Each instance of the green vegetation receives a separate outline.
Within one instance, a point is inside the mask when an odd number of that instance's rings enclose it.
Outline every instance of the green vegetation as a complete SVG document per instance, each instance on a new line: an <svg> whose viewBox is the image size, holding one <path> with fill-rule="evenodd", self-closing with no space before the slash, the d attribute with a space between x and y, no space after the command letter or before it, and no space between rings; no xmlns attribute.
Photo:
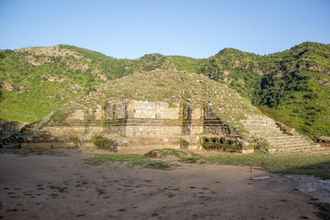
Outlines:
<svg viewBox="0 0 330 220"><path fill-rule="evenodd" d="M202 146L205 150L219 150L227 152L241 152L242 148L242 147L241 143L238 141L239 140L222 137L202 137L200 141Z"/></svg>
<svg viewBox="0 0 330 220"><path fill-rule="evenodd" d="M192 152L174 149L157 149L149 152L144 155L128 154L95 155L95 156L87 160L88 163L93 164L101 164L107 162L118 162L125 163L129 166L145 167L148 168L166 169L172 166L174 161L184 163L204 163L224 165L246 166L261 167L271 172L285 174L291 174L310 175L326 179L330 179L330 154L318 153L314 153L307 156L303 153L283 153L275 154L261 153L261 152L249 154L233 153L219 153L208 156L203 156Z"/></svg>
<svg viewBox="0 0 330 220"><path fill-rule="evenodd" d="M204 161L201 156L197 155L199 154L192 153L188 151L173 149L168 148L164 149L158 149L152 150L144 155L149 158L156 158L164 160L176 160L180 162L189 163L204 163Z"/></svg>
<svg viewBox="0 0 330 220"><path fill-rule="evenodd" d="M88 88L92 87L97 84L90 73L82 74L79 70L71 69L59 63L46 63L35 66L28 62L23 52L6 51L2 51L0 61L0 80L5 84L10 85L10 89L2 88L2 96L0 112L0 118L10 120L25 122L33 122L41 119L55 109L58 109L66 103L81 96L87 92Z"/></svg>
<svg viewBox="0 0 330 220"><path fill-rule="evenodd" d="M258 138L254 137L251 141L250 146L247 146L251 149L254 149L255 152L268 153L270 148L270 144L264 139L262 138Z"/></svg>
<svg viewBox="0 0 330 220"><path fill-rule="evenodd" d="M179 150L173 149L156 149L158 150L153 150L149 152L144 155L132 154L98 154L93 157L86 160L87 163L93 165L97 165L109 162L114 163L112 162L123 163L131 167L137 167L157 169L168 169L178 164L172 162L193 163L205 163L202 157L196 154L186 151Z"/></svg>
<svg viewBox="0 0 330 220"><path fill-rule="evenodd" d="M99 149L107 150L115 152L118 150L118 144L115 140L101 136L96 136L92 138L92 143Z"/></svg>
<svg viewBox="0 0 330 220"><path fill-rule="evenodd" d="M330 106L330 46L314 43L304 43L286 51L272 55L266 58L279 65L267 75L263 76L253 98L255 103L261 106L263 111L278 120L298 130L315 138L322 136L330 136Z"/></svg>
<svg viewBox="0 0 330 220"><path fill-rule="evenodd" d="M200 67L200 73L207 75L211 79L219 81L224 82L237 91L242 95L248 97L253 97L254 89L260 79L262 73L259 67L259 63L258 62L259 56L255 55L255 54L243 52L235 49L228 48L222 50L214 56L210 57L205 64Z"/></svg>
<svg viewBox="0 0 330 220"><path fill-rule="evenodd" d="M142 155L130 154L110 154L106 155L96 155L93 157L86 160L87 163L93 165L99 165L107 162L111 162L124 163L129 166L132 167L138 167L156 169L166 169L170 168L170 166L167 162L159 160L153 160Z"/></svg>
<svg viewBox="0 0 330 220"><path fill-rule="evenodd" d="M288 50L281 52L264 56L260 56L233 49L224 49L214 56L209 58L201 67L200 72L215 80L224 82L243 96L248 97L268 115L283 123L295 128L299 131L308 135L315 139L320 136L330 136L330 108L327 108L330 104L330 45L307 42L298 45Z"/></svg>
<svg viewBox="0 0 330 220"><path fill-rule="evenodd" d="M59 48L68 49L74 51L79 54L85 58L90 60L89 64L90 68L93 72L93 70L105 74L108 79L113 79L121 77L132 73L136 68L136 61L127 59L118 59L104 55L104 54L94 51L69 45L59 45Z"/></svg>
<svg viewBox="0 0 330 220"><path fill-rule="evenodd" d="M213 87L219 87L219 92L223 92L223 84L227 84L231 88L235 90L242 96L248 98L265 113L281 122L315 138L322 136L330 136L330 73L330 45L307 42L281 52L263 56L228 48L207 59L197 59L181 56L164 56L160 54L148 54L136 60L118 59L93 51L69 45L59 45L55 47L41 48L30 48L16 51L8 50L0 50L0 118L6 120L13 120L23 122L33 122L39 120L51 112L61 108L67 103L77 100L100 88L111 88L112 82L123 87L124 81L115 80L130 75L135 72L140 72L139 76L130 78L124 87L132 90L138 86L146 87L149 92L151 87L155 87L156 94L145 95L139 91L134 95L142 99L152 98L159 99L172 96L179 96L174 91L187 98L196 98L196 92L203 98L215 95L204 91L209 89L209 83L196 83L191 80L200 80L196 76L192 77L192 73L202 74L219 83L211 83ZM141 77L156 70L160 72L182 72L179 76L168 75L172 81L165 79L166 75L159 76ZM217 97L222 99L220 103L230 102L231 98L226 99L227 96ZM144 85L141 81L135 87L134 80L145 80ZM154 78L149 86L149 78ZM182 84L181 88L177 90L177 86ZM176 103L175 98L169 102Z"/></svg>
<svg viewBox="0 0 330 220"><path fill-rule="evenodd" d="M210 163L229 165L252 166L262 167L271 172L287 174L292 174L311 175L322 178L326 179L330 179L330 154L317 153L309 154L308 156L304 153L293 153L287 154L283 153L279 154L267 154L263 153L243 154L236 154L224 153L213 156L208 157L206 160Z"/></svg>
<svg viewBox="0 0 330 220"><path fill-rule="evenodd" d="M167 58L170 62L174 64L177 70L182 71L184 71L194 73L199 73L202 65L206 62L206 59L196 59L188 57L180 56L168 56Z"/></svg>

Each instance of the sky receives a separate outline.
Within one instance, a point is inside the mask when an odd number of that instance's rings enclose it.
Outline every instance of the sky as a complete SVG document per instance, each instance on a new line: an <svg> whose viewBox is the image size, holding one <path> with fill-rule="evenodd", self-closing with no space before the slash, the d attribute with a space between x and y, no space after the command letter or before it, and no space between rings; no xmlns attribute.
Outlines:
<svg viewBox="0 0 330 220"><path fill-rule="evenodd" d="M12 49L36 46L49 46L59 44L68 44L96 50L111 56L121 58L138 58L147 53L159 53L167 55L181 55L201 58L213 55L222 49L229 47L260 54L267 54L283 50L305 41L314 41L324 43L330 43L330 0L170 0L49 0L0 0L0 49Z"/></svg>

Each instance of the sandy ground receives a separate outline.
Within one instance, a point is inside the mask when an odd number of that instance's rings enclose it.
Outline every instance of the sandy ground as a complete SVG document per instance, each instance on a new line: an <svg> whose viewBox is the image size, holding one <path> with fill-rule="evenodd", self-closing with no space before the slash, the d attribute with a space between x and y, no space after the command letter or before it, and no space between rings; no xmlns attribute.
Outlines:
<svg viewBox="0 0 330 220"><path fill-rule="evenodd" d="M318 219L316 215L317 210L311 202L311 198L299 192L289 178L272 175L270 179L250 180L250 168L242 167L207 165L187 165L171 170L158 170L135 168L130 168L117 164L106 164L99 166L87 165L82 158L87 157L75 151L67 151L64 155L36 155L22 156L15 154L0 154L0 219L15 219L19 220L30 219L54 220L77 219L144 219L224 219L228 220L251 219L255 220L260 219ZM270 175L261 170L254 170L254 176L261 176Z"/></svg>

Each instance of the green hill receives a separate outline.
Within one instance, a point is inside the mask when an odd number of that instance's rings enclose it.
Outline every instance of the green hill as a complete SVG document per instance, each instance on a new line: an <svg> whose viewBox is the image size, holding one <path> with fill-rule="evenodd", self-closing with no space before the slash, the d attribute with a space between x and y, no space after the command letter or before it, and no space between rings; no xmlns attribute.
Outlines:
<svg viewBox="0 0 330 220"><path fill-rule="evenodd" d="M264 56L260 56L233 49L225 49L209 59L202 73L207 74L213 79L226 82L229 86L235 89L242 95L248 97L266 113L274 118L311 136L330 136L330 130L330 45L309 42L305 42L285 51Z"/></svg>
<svg viewBox="0 0 330 220"><path fill-rule="evenodd" d="M65 104L79 99L105 86L111 85L112 80L118 79L136 72L149 72L155 70L169 70L185 72L202 74L213 80L221 82L236 90L241 95L248 98L263 111L269 115L311 136L330 136L330 88L330 45L307 42L281 52L263 56L228 48L206 59L198 59L181 56L166 56L159 54L148 54L138 59L118 59L93 51L69 45L59 45L52 47L41 47L0 51L0 119L13 120L23 122L31 122L39 120L52 111L60 108Z"/></svg>
<svg viewBox="0 0 330 220"><path fill-rule="evenodd" d="M279 120L293 127L297 128L301 131L312 136L330 136L330 45L326 45L314 43L304 43L288 50L278 53L266 57L267 62L276 65L272 68L262 77L256 90L253 98L255 103L261 106L264 111Z"/></svg>

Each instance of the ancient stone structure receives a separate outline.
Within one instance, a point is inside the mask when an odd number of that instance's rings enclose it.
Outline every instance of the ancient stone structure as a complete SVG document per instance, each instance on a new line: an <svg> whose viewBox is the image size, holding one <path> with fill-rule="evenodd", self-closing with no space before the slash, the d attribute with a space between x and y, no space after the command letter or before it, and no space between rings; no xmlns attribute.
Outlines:
<svg viewBox="0 0 330 220"><path fill-rule="evenodd" d="M206 135L225 136L230 134L230 128L224 124L212 113L211 108L203 106L192 107L189 103L180 103L171 105L166 102L155 102L131 100L126 100L122 101L109 101L105 110L105 132L112 134L118 134L128 138L129 145L174 145L181 146L183 141L188 143L190 148L199 147L199 141L201 136Z"/></svg>
<svg viewBox="0 0 330 220"><path fill-rule="evenodd" d="M132 100L124 99L126 100L110 100L102 107L97 105L95 108L86 110L81 109L77 109L67 116L61 123L43 128L54 136L59 137L66 137L67 141L72 137L83 137L84 141L89 141L94 136L98 135L123 137L126 141L125 145L132 147L150 146L157 147L164 146L192 148L200 148L200 138L208 136L213 137L235 136L233 131L214 114L209 106L192 106L191 104L182 102L174 104L160 101L155 102Z"/></svg>
<svg viewBox="0 0 330 220"><path fill-rule="evenodd" d="M314 143L309 139L293 131L286 129L283 132L283 126L279 126L273 119L263 115L253 115L240 121L246 134L243 138L241 131L240 133L219 118L212 110L212 105L193 105L182 101L178 103L172 104L160 101L142 101L127 99L121 100L108 100L103 106L97 105L92 108L77 108L64 118L64 120L54 124L50 124L42 129L57 140L61 139L67 142L78 138L83 142L91 142L92 138L96 136L104 136L115 140L120 139L122 147L128 147L137 148L149 146L153 148L168 147L195 149L201 149L202 147L210 149L219 149L230 148L239 149L243 152L249 152L254 150L249 148L254 143L250 141L256 139L268 142L270 152L316 150L321 149L319 145Z"/></svg>
<svg viewBox="0 0 330 220"><path fill-rule="evenodd" d="M283 127L281 126L271 118L264 116L253 116L255 117L250 117L242 121L243 124L246 130L248 130L250 134L256 137L261 137L269 143L270 147L269 152L279 152L292 151L290 152L299 151L311 151L324 150L319 144L313 143L313 141L307 137L300 134L292 129L288 133L287 129L283 132Z"/></svg>

